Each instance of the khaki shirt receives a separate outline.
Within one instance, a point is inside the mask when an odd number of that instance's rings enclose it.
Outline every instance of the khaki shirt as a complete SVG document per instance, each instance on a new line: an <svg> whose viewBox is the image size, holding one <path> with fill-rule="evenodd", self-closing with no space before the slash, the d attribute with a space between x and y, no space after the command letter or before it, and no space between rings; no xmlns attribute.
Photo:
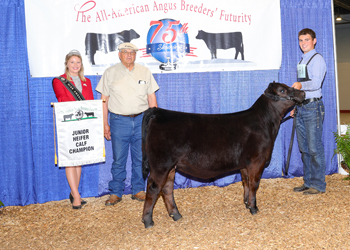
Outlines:
<svg viewBox="0 0 350 250"><path fill-rule="evenodd" d="M139 64L135 63L132 71L129 71L121 62L106 69L96 88L97 91L106 96L109 96L108 106L108 110L113 113L123 115L128 115L137 114L143 112L149 108L148 101L148 95L153 93L159 89L158 85L149 69Z"/></svg>

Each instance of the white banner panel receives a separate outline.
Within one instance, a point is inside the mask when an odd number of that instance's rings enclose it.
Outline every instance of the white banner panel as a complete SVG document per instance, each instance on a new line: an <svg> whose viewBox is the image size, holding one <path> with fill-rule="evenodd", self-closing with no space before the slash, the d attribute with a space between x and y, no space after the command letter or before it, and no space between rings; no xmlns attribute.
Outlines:
<svg viewBox="0 0 350 250"><path fill-rule="evenodd" d="M54 103L54 106L56 118L57 136L58 158L59 167L72 166L76 166L101 162L105 162L103 123L102 100L90 100L86 101L79 101Z"/></svg>
<svg viewBox="0 0 350 250"><path fill-rule="evenodd" d="M267 70L280 68L282 51L281 39L280 0L222 0L218 1L200 0L174 0L170 1L136 0L25 0L27 38L30 72L33 77L52 77L64 73L64 57L72 49L78 49L82 54L85 71L85 75L103 74L105 69L119 61L117 47L123 42L132 42L140 49L135 61L148 67L153 73L168 72L202 72L206 71Z"/></svg>

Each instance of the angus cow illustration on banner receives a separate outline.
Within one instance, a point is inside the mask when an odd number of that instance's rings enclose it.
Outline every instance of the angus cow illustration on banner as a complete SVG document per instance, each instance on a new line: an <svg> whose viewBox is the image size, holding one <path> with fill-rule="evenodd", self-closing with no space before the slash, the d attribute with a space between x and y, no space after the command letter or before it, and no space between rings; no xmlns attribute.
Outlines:
<svg viewBox="0 0 350 250"><path fill-rule="evenodd" d="M211 59L216 59L217 57L217 49L225 49L223 50L234 48L236 49L235 58L233 59L237 59L239 52L241 55L241 59L244 60L244 50L242 34L241 32L218 33L208 33L202 30L199 30L196 39L202 39L206 44L211 54Z"/></svg>
<svg viewBox="0 0 350 250"><path fill-rule="evenodd" d="M91 33L87 33L85 39L85 50L88 57L91 65L95 65L95 61L94 58L96 51L100 51L106 54L113 51L117 51L120 44L126 42L131 42L131 40L136 39L141 36L132 29L130 30L125 30L121 32L117 33L109 34Z"/></svg>

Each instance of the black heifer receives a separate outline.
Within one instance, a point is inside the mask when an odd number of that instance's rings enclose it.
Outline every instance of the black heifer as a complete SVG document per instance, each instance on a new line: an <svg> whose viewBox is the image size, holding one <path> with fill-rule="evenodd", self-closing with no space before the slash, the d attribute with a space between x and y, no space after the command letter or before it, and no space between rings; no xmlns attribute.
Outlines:
<svg viewBox="0 0 350 250"><path fill-rule="evenodd" d="M71 120L73 115L74 114L68 114L70 115L65 115L63 116L64 120L65 121L69 119Z"/></svg>
<svg viewBox="0 0 350 250"><path fill-rule="evenodd" d="M85 114L87 117L91 117L89 116L94 117L94 112L85 112Z"/></svg>
<svg viewBox="0 0 350 250"><path fill-rule="evenodd" d="M173 191L175 174L175 170L185 174L203 179L213 178L235 170L240 170L244 189L244 202L252 214L256 214L258 210L256 203L256 194L261 176L265 167L267 167L270 161L276 137L278 133L281 121L287 110L296 103L304 100L305 92L291 88L284 84L274 82L269 85L264 94L260 96L250 109L236 113L224 114L195 114L172 111L156 108L148 109L144 114L142 132L143 130L143 174L145 178L150 171L147 184L147 190L142 219L146 228L154 226L152 217L153 209L159 194L163 197L169 215L176 221L182 217L178 210L174 200Z"/></svg>
<svg viewBox="0 0 350 250"><path fill-rule="evenodd" d="M198 34L195 39L203 39L211 53L211 58L213 59L217 58L216 51L218 49L225 49L235 48L236 50L235 59L237 59L238 55L238 53L241 53L241 59L244 60L244 48L243 44L242 33L240 32L218 33L208 33L201 30L199 30Z"/></svg>
<svg viewBox="0 0 350 250"><path fill-rule="evenodd" d="M130 30L125 30L121 32L117 33L110 34L88 33L86 35L85 41L85 45L86 55L88 56L89 60L92 65L95 65L94 56L96 52L97 51L101 51L105 53L107 53L111 51L117 51L120 44L125 42L129 42L134 39L136 39L140 37L141 36L132 29Z"/></svg>

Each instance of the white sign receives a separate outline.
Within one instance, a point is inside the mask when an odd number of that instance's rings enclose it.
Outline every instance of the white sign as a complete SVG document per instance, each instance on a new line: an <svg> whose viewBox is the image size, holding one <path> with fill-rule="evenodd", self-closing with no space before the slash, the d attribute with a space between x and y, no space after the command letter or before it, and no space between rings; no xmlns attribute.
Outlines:
<svg viewBox="0 0 350 250"><path fill-rule="evenodd" d="M280 9L280 0L222 0L218 1L192 0L174 0L170 1L140 0L65 0L57 1L25 0L27 38L30 72L33 77L53 77L64 73L64 57L71 49L78 49L82 55L86 75L102 74L106 68L120 61L118 57L118 46L123 42L131 42L139 48L135 61L146 66L154 73L167 72L196 72L213 71L260 70L279 69L282 55Z"/></svg>
<svg viewBox="0 0 350 250"><path fill-rule="evenodd" d="M58 159L59 167L73 166L77 166L96 163L105 161L103 126L102 100L90 100L86 101L78 101L54 103L54 109L55 109L57 133Z"/></svg>

